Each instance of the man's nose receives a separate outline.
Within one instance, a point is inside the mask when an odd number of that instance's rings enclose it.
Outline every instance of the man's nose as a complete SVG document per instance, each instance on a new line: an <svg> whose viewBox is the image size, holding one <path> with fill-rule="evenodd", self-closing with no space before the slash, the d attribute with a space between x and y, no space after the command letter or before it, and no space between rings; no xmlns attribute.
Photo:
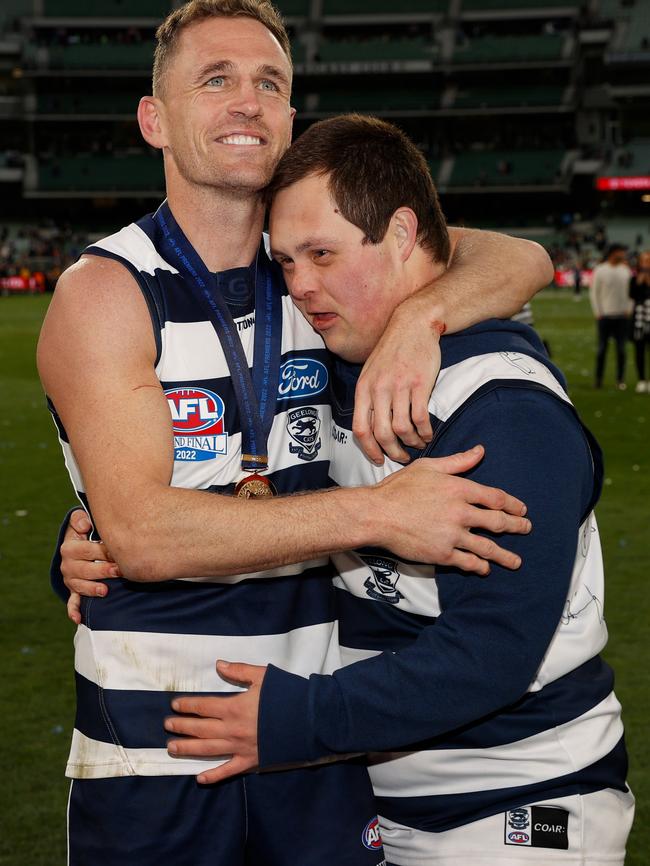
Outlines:
<svg viewBox="0 0 650 866"><path fill-rule="evenodd" d="M313 294L318 290L317 281L314 274L308 269L299 267L294 265L293 271L286 275L287 286L293 299L297 301L303 301L309 296Z"/></svg>
<svg viewBox="0 0 650 866"><path fill-rule="evenodd" d="M234 115L240 115L250 118L259 117L263 113L259 97L259 93L253 81L241 81L232 96L229 106L230 113Z"/></svg>

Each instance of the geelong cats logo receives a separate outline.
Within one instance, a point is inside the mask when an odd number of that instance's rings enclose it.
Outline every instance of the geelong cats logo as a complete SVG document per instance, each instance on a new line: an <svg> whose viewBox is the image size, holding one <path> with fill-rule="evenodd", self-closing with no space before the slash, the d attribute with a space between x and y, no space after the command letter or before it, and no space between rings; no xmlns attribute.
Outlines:
<svg viewBox="0 0 650 866"><path fill-rule="evenodd" d="M397 570L395 560L382 557L368 556L360 557L369 567L371 574L364 583L368 596L374 599L386 602L390 604L398 604L403 597L396 587L401 574Z"/></svg>
<svg viewBox="0 0 650 866"><path fill-rule="evenodd" d="M289 451L300 459L306 461L311 461L316 458L321 447L320 433L321 423L317 408L311 407L302 407L288 413L286 422L287 430L293 441L289 445Z"/></svg>

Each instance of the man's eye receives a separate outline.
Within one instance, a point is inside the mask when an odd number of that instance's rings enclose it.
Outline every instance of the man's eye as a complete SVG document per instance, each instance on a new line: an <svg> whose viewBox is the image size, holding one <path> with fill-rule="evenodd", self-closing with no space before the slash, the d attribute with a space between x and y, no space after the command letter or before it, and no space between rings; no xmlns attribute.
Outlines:
<svg viewBox="0 0 650 866"><path fill-rule="evenodd" d="M282 268L286 268L293 264L293 260L289 258L285 257L276 257L276 261Z"/></svg>
<svg viewBox="0 0 650 866"><path fill-rule="evenodd" d="M278 85L274 81L266 79L260 82L260 88L264 90L271 91L279 91Z"/></svg>
<svg viewBox="0 0 650 866"><path fill-rule="evenodd" d="M207 81L208 85L216 86L218 87L222 86L225 82L225 78L222 76L216 76Z"/></svg>
<svg viewBox="0 0 650 866"><path fill-rule="evenodd" d="M329 253L329 250L315 250L314 253L314 257L317 258L322 258L326 257Z"/></svg>

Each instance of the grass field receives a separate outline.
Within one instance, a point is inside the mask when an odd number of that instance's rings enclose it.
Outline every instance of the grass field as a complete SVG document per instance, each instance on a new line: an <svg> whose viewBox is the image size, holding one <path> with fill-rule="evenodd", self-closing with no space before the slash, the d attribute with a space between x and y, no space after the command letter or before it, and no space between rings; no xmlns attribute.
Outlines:
<svg viewBox="0 0 650 866"><path fill-rule="evenodd" d="M0 391L4 416L0 421L0 572L2 584L1 631L3 687L0 693L5 779L1 789L0 863L12 866L58 866L65 863L64 823L68 784L62 776L73 718L72 644L73 628L48 587L48 565L57 525L73 498L52 424L46 410L33 359L37 335L48 298L0 298ZM650 865L650 746L648 742L650 667L647 626L650 621L650 546L648 531L650 512L650 395L635 395L630 351L627 393L616 392L611 385L598 392L591 388L594 330L586 299L575 304L570 296L548 291L534 303L536 323L568 377L572 399L606 452L606 485L598 510L608 577L606 612L611 636L606 655L617 671L617 694L622 703L631 759L630 782L637 796L637 817L626 863L630 866ZM608 378L613 382L613 357L609 357Z"/></svg>

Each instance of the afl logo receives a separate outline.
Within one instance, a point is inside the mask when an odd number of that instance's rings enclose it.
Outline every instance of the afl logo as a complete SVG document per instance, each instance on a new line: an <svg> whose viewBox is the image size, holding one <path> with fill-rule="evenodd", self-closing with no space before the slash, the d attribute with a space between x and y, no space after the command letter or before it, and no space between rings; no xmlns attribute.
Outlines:
<svg viewBox="0 0 650 866"><path fill-rule="evenodd" d="M225 407L223 401L218 395L211 391L199 388L176 388L165 391L173 421L173 429L175 434L194 435L201 433L223 433L223 419Z"/></svg>
<svg viewBox="0 0 650 866"><path fill-rule="evenodd" d="M377 850L381 849L383 845L379 826L378 818L374 817L366 826L362 835L362 840L365 847L371 850Z"/></svg>
<svg viewBox="0 0 650 866"><path fill-rule="evenodd" d="M293 358L281 365L278 392L278 399L294 399L312 396L322 392L328 384L328 371L324 364L311 358Z"/></svg>
<svg viewBox="0 0 650 866"><path fill-rule="evenodd" d="M192 462L212 460L218 455L226 455L228 435L224 430L224 418L225 408L223 400L214 392L200 388L191 387L169 389L165 391L173 422L175 462Z"/></svg>
<svg viewBox="0 0 650 866"><path fill-rule="evenodd" d="M508 835L508 839L514 844L527 844L529 841L529 835L523 832L512 832Z"/></svg>

